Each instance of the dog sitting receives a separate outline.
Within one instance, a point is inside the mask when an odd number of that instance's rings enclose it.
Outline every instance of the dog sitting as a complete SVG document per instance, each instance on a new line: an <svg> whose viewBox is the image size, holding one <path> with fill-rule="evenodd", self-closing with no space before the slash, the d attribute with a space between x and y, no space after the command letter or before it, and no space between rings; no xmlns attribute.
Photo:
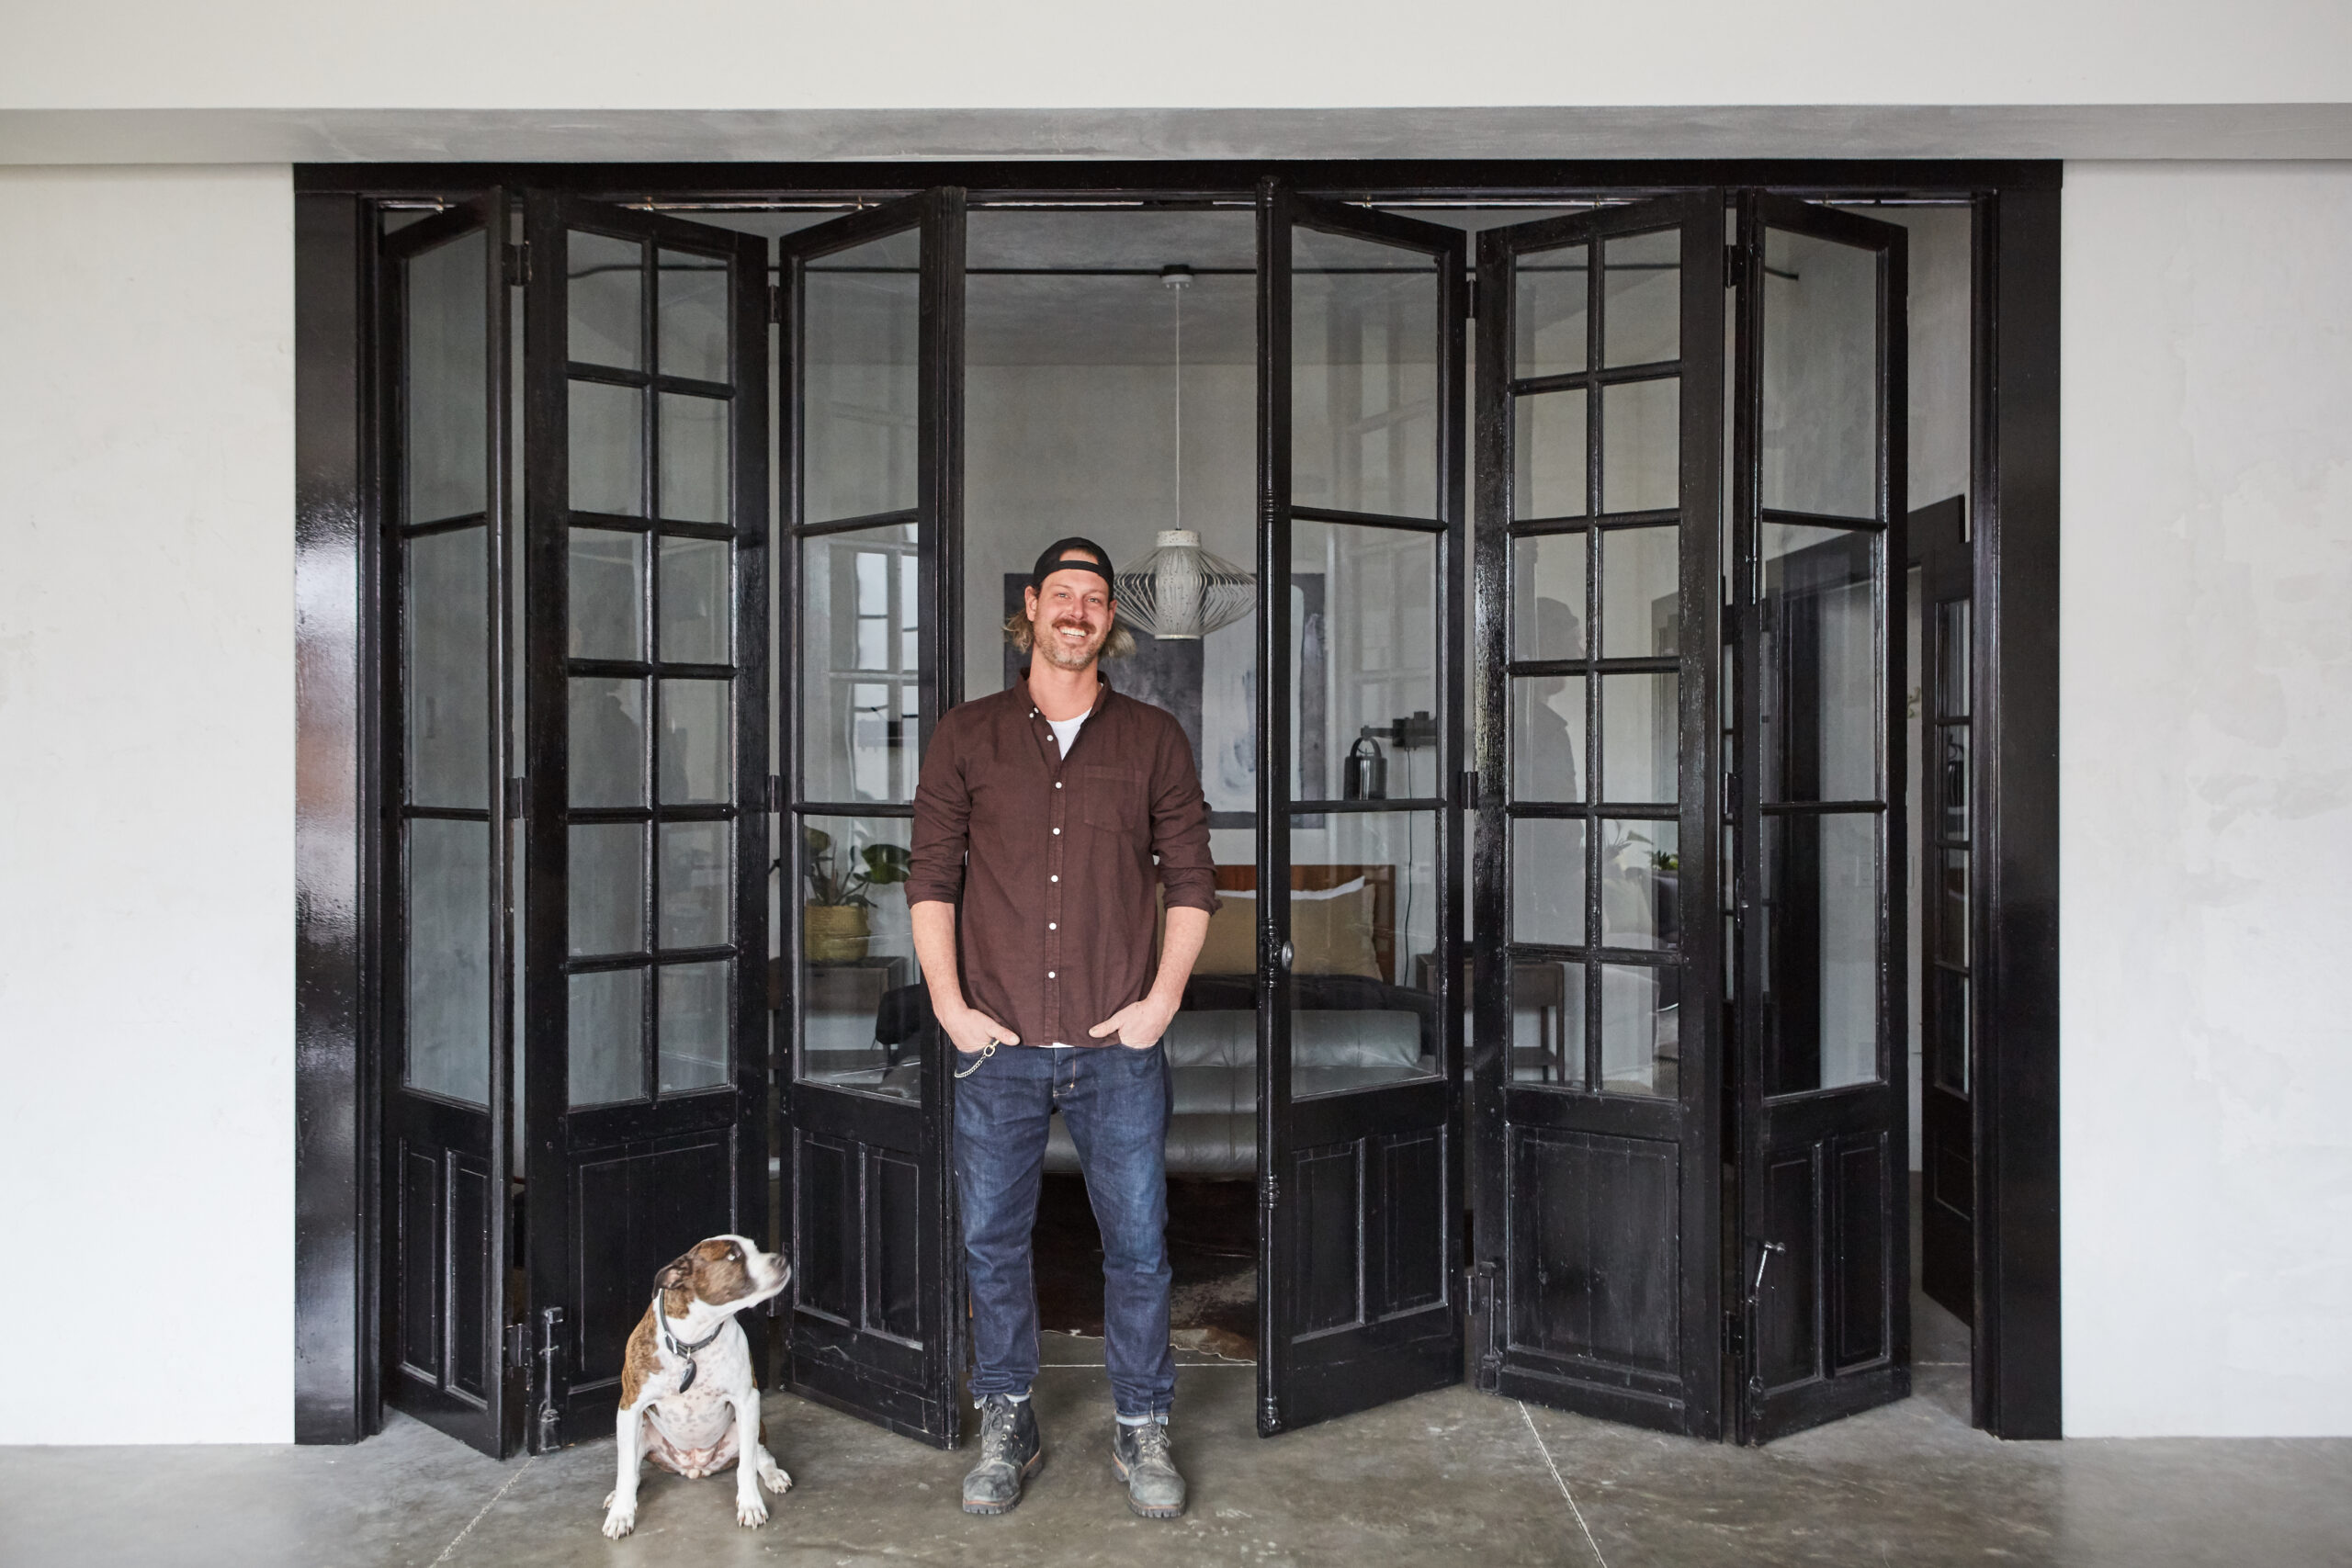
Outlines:
<svg viewBox="0 0 2352 1568"><path fill-rule="evenodd" d="M769 1517L760 1486L781 1497L792 1481L764 1448L760 1391L748 1341L735 1315L778 1294L789 1281L791 1269L781 1256L763 1252L746 1236L725 1234L704 1240L658 1272L652 1302L628 1340L617 1417L617 1483L605 1501L605 1536L619 1540L634 1529L641 1458L692 1480L738 1465L737 1518L744 1528L759 1527Z"/></svg>

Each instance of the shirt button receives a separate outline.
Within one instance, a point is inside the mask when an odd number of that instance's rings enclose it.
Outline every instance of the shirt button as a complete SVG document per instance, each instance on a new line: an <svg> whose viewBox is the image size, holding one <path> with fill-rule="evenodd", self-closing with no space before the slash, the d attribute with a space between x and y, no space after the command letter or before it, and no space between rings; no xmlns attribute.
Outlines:
<svg viewBox="0 0 2352 1568"><path fill-rule="evenodd" d="M1057 781L1054 783L1054 787L1057 790L1061 789L1063 785L1061 782Z"/></svg>
<svg viewBox="0 0 2352 1568"><path fill-rule="evenodd" d="M1058 874L1049 875L1049 881L1055 883L1058 883Z"/></svg>
<svg viewBox="0 0 2352 1568"><path fill-rule="evenodd" d="M1053 836L1060 836L1061 830L1058 827L1052 829Z"/></svg>
<svg viewBox="0 0 2352 1568"><path fill-rule="evenodd" d="M1046 978L1052 979L1056 977L1055 972L1049 970Z"/></svg>
<svg viewBox="0 0 2352 1568"><path fill-rule="evenodd" d="M1049 922L1048 927L1048 931L1053 931L1057 930L1057 922Z"/></svg>

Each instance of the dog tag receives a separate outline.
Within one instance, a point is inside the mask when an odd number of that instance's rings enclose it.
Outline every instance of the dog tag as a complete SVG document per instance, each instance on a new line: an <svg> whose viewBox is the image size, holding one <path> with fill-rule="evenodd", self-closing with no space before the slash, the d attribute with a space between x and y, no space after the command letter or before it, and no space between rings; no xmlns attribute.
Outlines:
<svg viewBox="0 0 2352 1568"><path fill-rule="evenodd" d="M678 1386L678 1392L682 1393L692 1388L698 1371L698 1364L689 1358L684 1374Z"/></svg>

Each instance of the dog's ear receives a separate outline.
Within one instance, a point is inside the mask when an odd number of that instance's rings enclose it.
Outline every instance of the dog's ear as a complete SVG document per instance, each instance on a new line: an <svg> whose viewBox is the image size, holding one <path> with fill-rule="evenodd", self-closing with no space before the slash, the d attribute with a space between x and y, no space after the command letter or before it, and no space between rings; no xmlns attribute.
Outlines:
<svg viewBox="0 0 2352 1568"><path fill-rule="evenodd" d="M689 1288L695 1262L695 1255L690 1251L662 1268L656 1275L655 1289L662 1291Z"/></svg>

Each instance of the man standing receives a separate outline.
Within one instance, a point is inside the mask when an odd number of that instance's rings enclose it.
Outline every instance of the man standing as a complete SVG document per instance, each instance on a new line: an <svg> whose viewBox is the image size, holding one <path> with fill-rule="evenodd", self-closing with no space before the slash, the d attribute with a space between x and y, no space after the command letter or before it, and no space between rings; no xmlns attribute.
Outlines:
<svg viewBox="0 0 2352 1568"><path fill-rule="evenodd" d="M916 797L910 897L914 942L939 1025L956 1049L956 1167L973 1314L973 1394L982 1413L981 1457L962 1488L966 1512L1000 1515L1013 1507L1044 1453L1029 1396L1039 1355L1031 1246L1051 1112L1062 1111L1103 1239L1106 1356L1118 1421L1112 1459L1136 1514L1160 1519L1182 1515L1186 1484L1173 1463L1167 1425L1173 1392L1164 1161L1170 1080L1161 1042L1216 907L1204 800L1188 740L1171 714L1114 692L1096 666L1116 628L1111 558L1090 540L1068 537L1042 553L1007 635L1032 658L1023 681L949 711L934 730ZM1166 931L1155 966L1156 887L1165 890Z"/></svg>

